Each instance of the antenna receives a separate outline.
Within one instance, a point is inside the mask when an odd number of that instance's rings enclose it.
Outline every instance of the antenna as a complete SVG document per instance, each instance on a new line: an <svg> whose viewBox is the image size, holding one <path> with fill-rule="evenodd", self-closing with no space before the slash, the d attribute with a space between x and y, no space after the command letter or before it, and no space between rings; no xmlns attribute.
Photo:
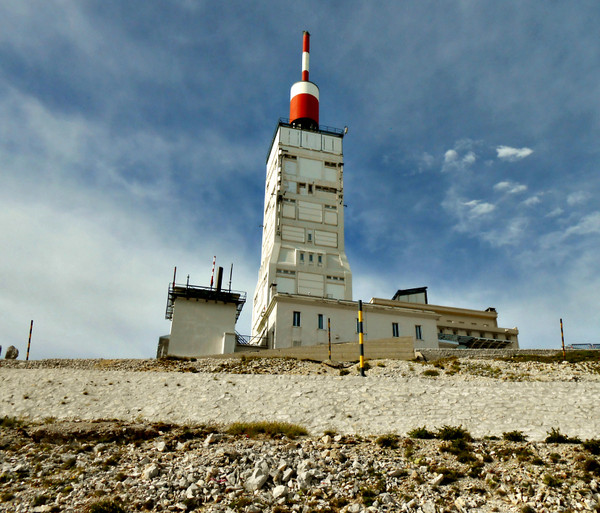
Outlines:
<svg viewBox="0 0 600 513"><path fill-rule="evenodd" d="M290 123L302 129L318 130L319 122L319 89L314 83L309 81L309 61L310 35L308 31L303 31L303 38L302 67L302 80L293 84L290 93Z"/></svg>

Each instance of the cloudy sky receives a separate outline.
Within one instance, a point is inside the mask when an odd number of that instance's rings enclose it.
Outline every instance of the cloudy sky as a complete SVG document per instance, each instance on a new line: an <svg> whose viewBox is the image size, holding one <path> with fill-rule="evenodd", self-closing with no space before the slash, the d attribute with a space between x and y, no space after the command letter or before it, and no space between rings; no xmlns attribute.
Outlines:
<svg viewBox="0 0 600 513"><path fill-rule="evenodd" d="M347 251L354 277L354 298L391 297L397 288L428 286L430 302L469 308L497 307L501 326L519 328L521 347L559 347L562 316L567 343L600 342L600 145L600 5L596 0L570 2L524 1L332 1L72 0L0 0L0 345L16 345L24 356L31 318L35 321L31 357L153 357L159 336L171 330L164 316L168 284L177 265L179 280L208 286L213 254L226 270L234 263L233 288L253 293L259 265L265 158L278 118L289 116L289 86L300 78L302 30L311 31L311 79L321 87L321 123L350 130L344 141ZM246 305L237 330L249 334L251 305Z"/></svg>

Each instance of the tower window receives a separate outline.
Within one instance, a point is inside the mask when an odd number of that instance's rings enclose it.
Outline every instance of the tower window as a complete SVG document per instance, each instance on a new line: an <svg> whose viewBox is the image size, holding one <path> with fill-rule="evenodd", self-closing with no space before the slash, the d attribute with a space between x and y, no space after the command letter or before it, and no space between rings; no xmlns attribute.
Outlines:
<svg viewBox="0 0 600 513"><path fill-rule="evenodd" d="M312 253L310 254L309 255L309 263L312 264L314 259L314 257Z"/></svg>
<svg viewBox="0 0 600 513"><path fill-rule="evenodd" d="M398 323L392 323L392 336L395 337L399 337L399 327Z"/></svg>
<svg viewBox="0 0 600 513"><path fill-rule="evenodd" d="M322 265L322 255L318 255L317 258L318 265Z"/></svg>
<svg viewBox="0 0 600 513"><path fill-rule="evenodd" d="M420 325L416 325L415 328L415 336L417 340L423 340L422 333L422 326Z"/></svg>
<svg viewBox="0 0 600 513"><path fill-rule="evenodd" d="M299 256L300 263L304 263L305 259L305 256L303 252L301 252L300 251Z"/></svg>
<svg viewBox="0 0 600 513"><path fill-rule="evenodd" d="M318 329L322 330L323 328L324 330L324 318L323 314L318 314Z"/></svg>
<svg viewBox="0 0 600 513"><path fill-rule="evenodd" d="M300 319L301 319L300 315L301 313L297 311L294 311L293 314L293 326L296 327L300 327Z"/></svg>

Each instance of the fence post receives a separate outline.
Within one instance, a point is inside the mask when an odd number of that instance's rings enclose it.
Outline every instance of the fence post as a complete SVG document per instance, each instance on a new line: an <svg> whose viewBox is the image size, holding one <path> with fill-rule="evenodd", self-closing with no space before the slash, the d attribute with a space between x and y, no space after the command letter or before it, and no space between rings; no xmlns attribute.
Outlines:
<svg viewBox="0 0 600 513"><path fill-rule="evenodd" d="M27 362L29 359L30 348L31 342L32 333L33 325L34 321L32 320L31 319L29 336L27 349L26 360Z"/></svg>
<svg viewBox="0 0 600 513"><path fill-rule="evenodd" d="M332 358L331 343L331 335L330 318L328 318L328 324L327 322L328 330L328 354L329 360L330 362Z"/></svg>
<svg viewBox="0 0 600 513"><path fill-rule="evenodd" d="M560 320L561 334L562 346L563 356L563 360L567 361L566 360L566 354L564 342L563 319L562 321L562 317Z"/></svg>
<svg viewBox="0 0 600 513"><path fill-rule="evenodd" d="M360 359L360 375L365 378L364 361L364 344L363 323L363 319L362 300L358 300L358 323L359 337Z"/></svg>

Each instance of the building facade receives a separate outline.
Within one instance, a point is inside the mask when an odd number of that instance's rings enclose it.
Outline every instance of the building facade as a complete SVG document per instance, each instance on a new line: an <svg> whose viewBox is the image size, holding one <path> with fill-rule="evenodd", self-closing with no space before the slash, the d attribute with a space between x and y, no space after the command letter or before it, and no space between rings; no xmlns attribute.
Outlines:
<svg viewBox="0 0 600 513"><path fill-rule="evenodd" d="M309 78L309 36L306 31L303 36L302 80L292 85L290 97L290 119L278 122L267 159L261 258L261 263L253 302L252 329L252 343L273 349L315 345L328 343L328 320L331 327L332 343L358 341L357 316L358 303L352 300L352 275L345 251L344 238L343 141L345 130L319 126L319 89ZM368 340L392 339L411 336L416 348L463 347L518 347L518 329L498 328L496 310L480 311L432 305L428 304L426 288L401 290L390 300L375 298L363 305L365 336Z"/></svg>

